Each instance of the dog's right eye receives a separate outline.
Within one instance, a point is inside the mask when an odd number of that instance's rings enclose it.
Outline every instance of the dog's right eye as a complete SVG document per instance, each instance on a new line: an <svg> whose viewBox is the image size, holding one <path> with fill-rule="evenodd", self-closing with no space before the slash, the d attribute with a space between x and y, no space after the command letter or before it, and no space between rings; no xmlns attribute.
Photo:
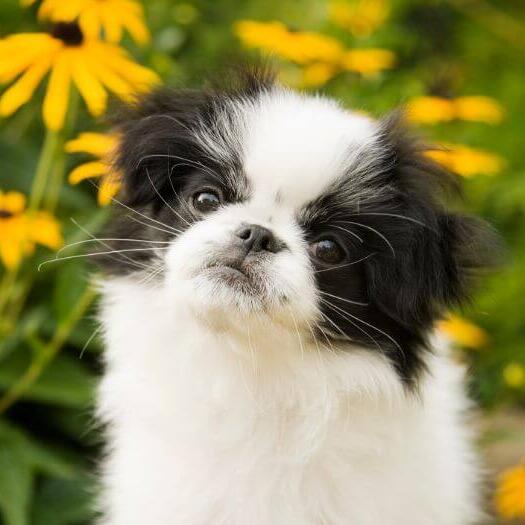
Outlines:
<svg viewBox="0 0 525 525"><path fill-rule="evenodd" d="M202 190L194 194L193 199L193 205L196 210L200 213L209 213L219 208L221 204L221 197L218 192L212 190L206 189L208 190Z"/></svg>

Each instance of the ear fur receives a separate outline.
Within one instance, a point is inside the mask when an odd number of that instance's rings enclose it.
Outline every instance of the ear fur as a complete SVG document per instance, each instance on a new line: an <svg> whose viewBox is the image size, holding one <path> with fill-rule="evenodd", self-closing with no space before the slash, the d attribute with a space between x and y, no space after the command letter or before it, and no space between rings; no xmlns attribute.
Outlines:
<svg viewBox="0 0 525 525"><path fill-rule="evenodd" d="M398 190L396 213L405 214L419 222L399 221L390 227L392 236L400 241L395 257L389 264L369 265L369 285L371 289L371 296L377 298L379 307L392 318L408 327L427 327L443 314L445 310L459 304L468 299L475 278L479 271L494 265L499 244L493 231L484 221L446 210L444 203L445 197L459 193L458 179L426 155L427 147L407 129L402 117L399 113L386 118L382 125L382 142L390 152L389 159L392 182Z"/></svg>

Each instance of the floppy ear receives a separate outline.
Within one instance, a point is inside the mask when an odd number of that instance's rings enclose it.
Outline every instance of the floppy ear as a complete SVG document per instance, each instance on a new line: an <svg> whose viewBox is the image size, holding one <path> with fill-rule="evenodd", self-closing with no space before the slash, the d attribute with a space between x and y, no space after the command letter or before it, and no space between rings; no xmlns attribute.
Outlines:
<svg viewBox="0 0 525 525"><path fill-rule="evenodd" d="M447 309L467 299L476 276L482 269L494 266L500 245L497 235L484 221L446 210L443 203L445 195L458 191L457 179L425 154L428 149L416 138L408 132L400 116L396 115L383 122L382 144L391 152L388 156L391 182L396 189L395 208L396 214L413 220L393 220L382 228L386 235L395 240L395 256L387 261L370 259L368 280L371 294L380 309L389 316L407 327L427 327Z"/></svg>
<svg viewBox="0 0 525 525"><path fill-rule="evenodd" d="M202 157L199 147L191 131L205 112L206 98L201 92L185 90L175 90L163 88L138 99L134 104L126 107L115 118L116 132L120 137L118 150L114 158L114 165L123 178L123 187L122 198L128 206L146 205L159 200L159 193L165 201L172 197L179 177L193 169L191 159Z"/></svg>

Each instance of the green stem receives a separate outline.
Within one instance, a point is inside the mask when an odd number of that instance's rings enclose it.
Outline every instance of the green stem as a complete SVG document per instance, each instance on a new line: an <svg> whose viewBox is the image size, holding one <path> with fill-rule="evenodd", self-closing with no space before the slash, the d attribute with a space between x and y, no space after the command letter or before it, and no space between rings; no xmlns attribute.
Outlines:
<svg viewBox="0 0 525 525"><path fill-rule="evenodd" d="M10 326L4 326L4 321L6 318L4 311L9 303L12 297L12 291L15 284L18 273L18 267L14 268L6 271L0 283L0 318L1 322L0 327L0 334L7 332Z"/></svg>
<svg viewBox="0 0 525 525"><path fill-rule="evenodd" d="M70 97L70 102L66 122L63 130L60 134L57 144L57 148L55 154L54 163L45 198L44 207L53 214L58 203L65 173L66 163L66 157L64 148L66 140L74 129L78 114L79 100L79 95L76 89L72 89Z"/></svg>
<svg viewBox="0 0 525 525"><path fill-rule="evenodd" d="M30 196L29 209L33 211L39 208L45 193L46 185L48 181L49 174L52 168L55 155L59 141L59 135L56 131L47 130L37 167L36 173L34 178Z"/></svg>
<svg viewBox="0 0 525 525"><path fill-rule="evenodd" d="M78 302L67 318L59 325L53 337L34 358L32 362L25 372L11 387L0 400L0 415L2 414L17 402L39 378L46 368L49 363L53 360L63 347L72 331L91 305L96 297L96 293L94 289L88 285Z"/></svg>

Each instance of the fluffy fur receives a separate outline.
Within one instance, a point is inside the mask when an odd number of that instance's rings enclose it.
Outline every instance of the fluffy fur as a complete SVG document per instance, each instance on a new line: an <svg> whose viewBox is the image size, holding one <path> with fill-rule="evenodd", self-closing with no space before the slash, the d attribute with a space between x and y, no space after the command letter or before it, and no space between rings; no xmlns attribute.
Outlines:
<svg viewBox="0 0 525 525"><path fill-rule="evenodd" d="M107 426L108 449L103 472L103 525L175 524L282 525L469 525L478 521L478 470L463 420L467 406L461 374L432 333L432 325L445 309L465 298L471 274L479 266L486 251L481 223L447 211L440 202L441 187L450 187L452 178L423 155L423 148L396 116L378 122L343 109L328 98L302 96L276 85L270 75L247 75L231 90L157 91L126 112L116 126L122 138L115 162L125 181L118 202L100 263L105 273L101 316L106 342L106 371L99 390L99 416ZM214 210L201 211L199 198L211 204L209 193L220 201Z"/></svg>

